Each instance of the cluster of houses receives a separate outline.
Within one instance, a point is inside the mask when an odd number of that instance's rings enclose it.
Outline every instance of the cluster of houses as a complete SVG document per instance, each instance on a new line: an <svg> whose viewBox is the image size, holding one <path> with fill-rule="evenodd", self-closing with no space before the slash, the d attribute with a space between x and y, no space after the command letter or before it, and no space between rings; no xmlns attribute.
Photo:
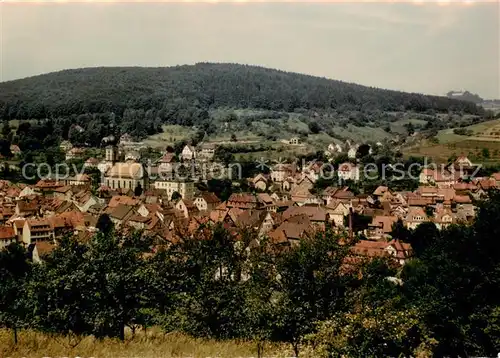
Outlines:
<svg viewBox="0 0 500 358"><path fill-rule="evenodd" d="M82 240L87 240L98 231L98 219L105 214L119 231L141 230L154 238L156 242L173 242L193 236L200 227L218 224L235 233L244 228L254 229L259 239L266 237L278 248L285 248L295 244L303 238L329 228L343 235L353 235L349 218L356 214L370 218L370 223L359 232L366 238L356 243L353 249L353 255L376 256L390 255L402 264L411 256L411 246L391 239L392 226L400 220L407 228L414 229L423 222L433 222L440 230L454 223L469 222L474 219L476 210L474 202L485 197L489 189L500 187L500 173L470 181L464 181L453 168L472 168L473 164L462 156L447 169L450 175L445 181L438 170L424 169L420 177L421 185L416 191L393 191L382 185L371 193L356 195L346 186L328 187L320 192L312 190L321 173L321 163L313 163L303 168L290 164L277 164L269 175L260 174L248 179L252 192L233 193L226 201L221 201L214 193L198 190L194 180L166 175L152 179L135 157L126 157L124 161L118 161L117 146L110 145L106 149L105 161L89 160L85 164L98 167L102 172L102 181L97 189L91 185L91 178L84 174L62 180L44 179L34 185L16 184L6 181L0 182L0 248L16 241L24 244L32 254L33 260L38 261L55 247L59 238L70 233ZM169 173L177 163L173 154L166 152L157 163L155 173ZM339 165L339 175L355 179L359 174L359 167L351 162ZM196 160L199 152L187 146L182 154L188 160Z"/></svg>

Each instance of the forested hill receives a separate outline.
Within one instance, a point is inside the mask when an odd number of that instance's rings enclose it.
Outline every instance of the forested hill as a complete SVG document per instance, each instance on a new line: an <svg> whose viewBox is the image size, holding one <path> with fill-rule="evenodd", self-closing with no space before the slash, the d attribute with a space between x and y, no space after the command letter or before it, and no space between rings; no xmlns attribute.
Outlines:
<svg viewBox="0 0 500 358"><path fill-rule="evenodd" d="M26 119L56 117L87 113L114 113L120 117L126 109L157 110L162 120L167 120L172 107L194 107L204 110L220 107L245 108L256 108L289 112L299 108L319 110L364 111L395 111L410 110L421 112L432 110L440 112L461 111L468 113L478 113L482 110L472 103L441 97L378 89L334 80L246 65L199 63L201 64L161 68L117 67L87 68L61 71L18 80L0 83L0 116L4 119Z"/></svg>

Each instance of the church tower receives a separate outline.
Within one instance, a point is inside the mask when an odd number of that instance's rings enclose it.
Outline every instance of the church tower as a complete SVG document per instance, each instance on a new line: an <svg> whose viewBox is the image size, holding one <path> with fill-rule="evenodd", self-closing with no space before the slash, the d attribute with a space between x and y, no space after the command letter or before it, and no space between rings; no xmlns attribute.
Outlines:
<svg viewBox="0 0 500 358"><path fill-rule="evenodd" d="M105 150L105 159L107 162L114 163L117 161L118 153L117 147L114 145L109 145L111 146L107 146Z"/></svg>

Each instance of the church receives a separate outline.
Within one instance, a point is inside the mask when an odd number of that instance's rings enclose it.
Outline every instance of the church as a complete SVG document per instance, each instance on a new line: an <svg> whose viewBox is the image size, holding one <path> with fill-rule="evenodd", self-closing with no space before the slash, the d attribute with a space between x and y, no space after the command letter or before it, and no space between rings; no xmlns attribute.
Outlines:
<svg viewBox="0 0 500 358"><path fill-rule="evenodd" d="M108 169L105 171L104 176L103 184L112 189L128 189L135 190L138 186L143 189L147 188L148 183L146 170L144 169L143 165L132 158L125 160L125 162L117 162L118 154L118 148L114 145L110 145L106 147L105 162Z"/></svg>

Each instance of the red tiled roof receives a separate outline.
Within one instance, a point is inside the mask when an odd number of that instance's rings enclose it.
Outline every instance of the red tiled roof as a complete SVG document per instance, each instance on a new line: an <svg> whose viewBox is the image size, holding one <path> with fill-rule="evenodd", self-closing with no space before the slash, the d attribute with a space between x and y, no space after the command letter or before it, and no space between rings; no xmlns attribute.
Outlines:
<svg viewBox="0 0 500 358"><path fill-rule="evenodd" d="M14 228L7 226L0 226L0 240L9 240L15 238Z"/></svg>

